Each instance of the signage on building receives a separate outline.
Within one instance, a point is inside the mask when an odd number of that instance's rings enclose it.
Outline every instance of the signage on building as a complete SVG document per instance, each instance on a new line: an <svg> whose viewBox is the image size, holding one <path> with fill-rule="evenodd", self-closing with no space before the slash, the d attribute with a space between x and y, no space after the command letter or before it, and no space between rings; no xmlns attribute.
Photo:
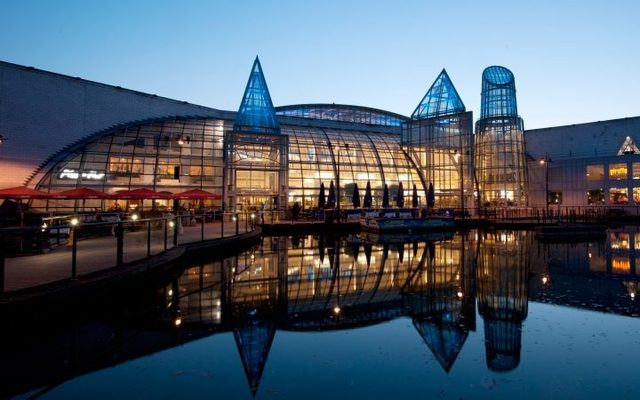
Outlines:
<svg viewBox="0 0 640 400"><path fill-rule="evenodd" d="M105 173L92 170L85 172L81 173L74 169L63 169L59 176L60 179L77 179L81 177L83 179L96 180L100 180L105 177Z"/></svg>

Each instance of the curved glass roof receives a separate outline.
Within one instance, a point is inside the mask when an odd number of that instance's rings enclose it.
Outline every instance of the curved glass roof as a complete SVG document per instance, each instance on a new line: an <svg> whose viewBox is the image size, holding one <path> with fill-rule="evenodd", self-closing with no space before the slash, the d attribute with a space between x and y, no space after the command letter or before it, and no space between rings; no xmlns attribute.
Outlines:
<svg viewBox="0 0 640 400"><path fill-rule="evenodd" d="M326 120L367 124L372 125L395 126L399 127L401 124L410 119L402 115L374 108L350 105L332 104L301 104L276 107L276 115L304 118Z"/></svg>

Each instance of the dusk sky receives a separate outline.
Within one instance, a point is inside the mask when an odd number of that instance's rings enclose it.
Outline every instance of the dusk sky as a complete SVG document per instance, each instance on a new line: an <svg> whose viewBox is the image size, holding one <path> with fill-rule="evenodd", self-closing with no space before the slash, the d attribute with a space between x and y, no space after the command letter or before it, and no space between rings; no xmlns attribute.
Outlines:
<svg viewBox="0 0 640 400"><path fill-rule="evenodd" d="M351 1L341 0L303 1L171 1L1 0L0 7L0 60L6 61L220 109L237 110L255 55L259 55L274 104L338 103L368 106L410 115L442 68L446 69L468 110L479 116L482 69L495 64L509 68L515 74L519 111L527 129L587 122L640 115L640 4L637 0L503 1Z"/></svg>

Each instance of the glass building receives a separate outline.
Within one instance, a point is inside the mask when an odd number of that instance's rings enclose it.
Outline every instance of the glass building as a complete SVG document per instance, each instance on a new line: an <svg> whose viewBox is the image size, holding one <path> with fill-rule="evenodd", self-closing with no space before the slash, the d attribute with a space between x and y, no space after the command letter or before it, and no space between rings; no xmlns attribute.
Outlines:
<svg viewBox="0 0 640 400"><path fill-rule="evenodd" d="M148 188L158 192L175 193L197 187L220 195L222 200L207 200L204 206L238 210L262 208L269 210L285 209L297 202L304 208L318 207L320 186L335 185L339 204L342 208L351 208L355 189L363 196L367 185L372 189L372 207L381 207L384 187L389 186L391 198L395 198L401 186L406 199L412 197L414 184L417 190L419 207L426 206L428 182L435 182L441 193L441 206L460 203L461 184L458 154L468 154L469 137L462 138L454 128L447 131L447 150L437 150L439 156L422 157L416 145L412 155L400 144L402 125L410 122L409 118L381 110L357 106L318 104L274 108L260 63L256 57L238 113L219 111L213 116L168 118L137 122L112 128L87 136L50 157L34 173L29 181L42 191L55 192L82 186L89 187L110 193L133 188ZM33 204L52 211L79 206L67 200L35 200ZM132 207L170 207L168 200L132 201ZM88 199L83 206L104 208L113 204L113 200ZM459 117L446 115L440 124ZM436 163L445 162L441 167L435 168Z"/></svg>
<svg viewBox="0 0 640 400"><path fill-rule="evenodd" d="M503 207L507 206L524 207L528 206L527 178L525 156L524 128L522 119L518 116L516 98L515 79L511 71L503 67L497 66L492 66L485 69L482 76L481 111L481 116L476 124L475 145L475 169L478 188L479 206L486 208Z"/></svg>
<svg viewBox="0 0 640 400"><path fill-rule="evenodd" d="M434 186L435 202L439 207L468 208L472 207L473 180L472 175L473 144L472 131L472 113L467 111L444 68L413 113L411 119L403 124L401 142L403 148L411 158L427 181Z"/></svg>

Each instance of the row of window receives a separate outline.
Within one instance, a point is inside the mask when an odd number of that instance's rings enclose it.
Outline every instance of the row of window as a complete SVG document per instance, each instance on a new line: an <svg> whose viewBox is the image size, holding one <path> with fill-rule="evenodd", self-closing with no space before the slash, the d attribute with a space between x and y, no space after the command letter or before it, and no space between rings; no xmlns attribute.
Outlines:
<svg viewBox="0 0 640 400"><path fill-rule="evenodd" d="M613 180L624 180L629 179L629 172L631 172L631 179L640 179L640 162L633 162L630 169L628 163L615 163L609 164L607 169L608 175L608 179ZM587 165L586 176L588 181L602 181L605 177L605 167L603 164Z"/></svg>

